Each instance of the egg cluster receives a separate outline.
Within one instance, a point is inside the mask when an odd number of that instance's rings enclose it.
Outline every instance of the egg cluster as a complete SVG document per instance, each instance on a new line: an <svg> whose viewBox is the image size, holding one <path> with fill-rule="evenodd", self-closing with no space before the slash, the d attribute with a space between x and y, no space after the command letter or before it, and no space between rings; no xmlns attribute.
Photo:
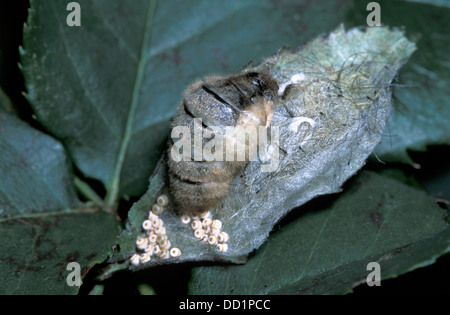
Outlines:
<svg viewBox="0 0 450 315"><path fill-rule="evenodd" d="M215 247L220 252L226 252L228 249L228 244L229 236L225 231L221 231L222 227L222 223L220 220L214 219L208 210L199 216L193 216L183 215L181 218L182 223L190 226L194 232L195 237L203 242Z"/></svg>
<svg viewBox="0 0 450 315"><path fill-rule="evenodd" d="M172 257L177 257L181 255L181 252L179 248L171 248L171 243L166 234L166 231L163 220L159 217L162 213L169 202L167 195L161 195L157 198L157 202L152 207L147 219L142 223L142 227L146 234L141 235L137 238L136 245L137 251L130 259L132 265L137 266L149 262L154 254L155 255L163 260Z"/></svg>

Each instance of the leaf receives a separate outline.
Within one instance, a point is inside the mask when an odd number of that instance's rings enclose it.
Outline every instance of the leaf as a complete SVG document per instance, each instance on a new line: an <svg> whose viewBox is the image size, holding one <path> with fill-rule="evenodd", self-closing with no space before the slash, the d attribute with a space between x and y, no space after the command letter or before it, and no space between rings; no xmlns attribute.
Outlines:
<svg viewBox="0 0 450 315"><path fill-rule="evenodd" d="M435 196L440 199L440 201L450 206L450 171L448 167L446 170L440 170L432 177L424 178L423 185L432 196Z"/></svg>
<svg viewBox="0 0 450 315"><path fill-rule="evenodd" d="M368 262L376 262L380 263L382 280L393 277L431 263L440 255L450 250L450 228L443 218L445 211L436 206L432 198L423 192L372 172L363 172L354 179L350 188L338 197L330 207L321 209L306 207L298 219L284 226L269 237L269 241L244 265L194 267L189 290L189 294L332 294L349 292L356 284L364 283L369 273L366 269Z"/></svg>
<svg viewBox="0 0 450 315"><path fill-rule="evenodd" d="M258 66L249 66L245 71L267 69L283 86L293 75L303 75L302 82L295 85L275 108L271 129L279 128L279 145L286 154L278 153L278 147L272 134L273 150L268 150L267 160L260 159L250 162L243 172L233 180L227 196L221 203L210 210L214 218L223 221L223 230L230 235L227 252L219 253L214 247L197 240L189 227L181 223L176 207L172 204L160 215L172 245L181 249L182 255L174 259L153 259L142 268L160 264L186 261L219 260L244 262L247 255L263 243L276 223L292 209L319 195L340 191L342 184L361 167L380 139L380 133L391 111L389 84L397 71L414 50L414 45L399 32L385 28L353 29L346 31L341 26L326 37L320 37L294 51L284 50L268 58ZM150 190L131 208L129 224L121 239L122 256L119 261L134 254L138 234L143 233L141 225L146 218L159 193L167 193L167 176L164 161L150 181ZM311 128L312 138L308 141L304 140L308 131L290 128L299 117L313 120L316 126ZM267 172L262 169L268 165L275 167Z"/></svg>
<svg viewBox="0 0 450 315"><path fill-rule="evenodd" d="M93 289L89 292L89 295L103 295L104 287L103 285L95 285Z"/></svg>
<svg viewBox="0 0 450 315"><path fill-rule="evenodd" d="M448 70L450 63L450 58L448 52L450 45L448 34L450 15L450 8L442 7L439 2L433 1L437 6L399 1L378 1L382 10L382 23L392 26L404 27L406 36L416 42L418 49L400 73L394 93L394 103L396 108L384 133L383 141L374 152L383 161L413 163L406 150L425 151L428 145L445 144L450 144L450 109L448 105L450 98L450 93L447 88L450 84L450 74ZM366 4L356 2L355 9L349 12L349 17L345 20L359 26L367 11L363 8Z"/></svg>
<svg viewBox="0 0 450 315"><path fill-rule="evenodd" d="M17 118L4 112L0 111L0 171L1 175L0 188L0 218L4 219L8 217L57 211L61 209L79 207L81 204L77 197L72 183L73 177L69 172L67 158L61 144L50 137L32 128Z"/></svg>
<svg viewBox="0 0 450 315"><path fill-rule="evenodd" d="M402 1L416 2L421 3L434 5L444 7L450 7L450 3L448 1L444 0L404 0Z"/></svg>
<svg viewBox="0 0 450 315"><path fill-rule="evenodd" d="M84 277L91 267L98 263L104 262L110 254L111 248L115 243L115 238L119 231L117 220L112 216L104 212L99 212L98 209L81 208L51 213L45 213L35 216L16 216L0 220L2 244L0 251L0 276L2 280L0 287L0 294L74 294L78 293L78 287L68 285L66 281L72 269L67 270L68 263L73 262L79 263L81 267L81 276Z"/></svg>
<svg viewBox="0 0 450 315"><path fill-rule="evenodd" d="M3 89L0 88L0 111L15 115L16 113L14 108L10 100L3 90Z"/></svg>
<svg viewBox="0 0 450 315"><path fill-rule="evenodd" d="M288 1L280 4L265 0L200 2L134 0L132 6L120 0L96 1L78 1L81 7L81 27L69 27L66 23L66 2L53 0L45 1L32 1L27 25L24 29L24 41L21 56L28 98L40 122L67 147L77 166L86 176L101 180L107 189L107 206L114 206L120 196L142 194L147 186L148 179L165 145L169 127L168 121L174 114L184 88L198 76L211 73L231 72L252 60L258 61L286 44L297 46L313 36L336 26L345 11L336 12L336 8L346 8L347 2L325 1L305 4ZM324 18L321 24L311 29L308 24L319 9ZM246 21L248 27L242 27L242 20Z"/></svg>
<svg viewBox="0 0 450 315"><path fill-rule="evenodd" d="M77 293L78 288L67 286L66 278L70 272L65 270L68 263L74 261L79 263L82 269L82 277L95 264L105 260L116 241L116 236L119 232L118 223L114 217L82 203L77 198L73 184L73 177L68 167L68 162L62 145L52 138L30 127L16 117L2 111L0 106L0 236L1 241L0 254L0 294L48 294Z"/></svg>

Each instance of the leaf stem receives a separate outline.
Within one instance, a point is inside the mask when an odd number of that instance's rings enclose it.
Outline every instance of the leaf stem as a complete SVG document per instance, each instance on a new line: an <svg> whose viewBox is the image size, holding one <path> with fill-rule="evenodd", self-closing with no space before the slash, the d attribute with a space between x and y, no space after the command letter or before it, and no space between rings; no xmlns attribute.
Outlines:
<svg viewBox="0 0 450 315"><path fill-rule="evenodd" d="M137 72L132 95L130 108L128 113L127 120L116 164L115 171L110 184L105 200L105 206L108 211L115 212L117 206L121 171L123 166L129 142L131 137L134 117L136 109L138 105L139 93L142 83L145 71L145 66L149 57L146 54L150 40L151 26L153 21L153 17L156 7L156 1L152 1L149 5L147 13L147 22L145 26L142 43Z"/></svg>
<svg viewBox="0 0 450 315"><path fill-rule="evenodd" d="M94 204L98 206L103 207L104 203L102 199L88 184L77 177L74 178L74 183L79 192L89 200L93 202Z"/></svg>

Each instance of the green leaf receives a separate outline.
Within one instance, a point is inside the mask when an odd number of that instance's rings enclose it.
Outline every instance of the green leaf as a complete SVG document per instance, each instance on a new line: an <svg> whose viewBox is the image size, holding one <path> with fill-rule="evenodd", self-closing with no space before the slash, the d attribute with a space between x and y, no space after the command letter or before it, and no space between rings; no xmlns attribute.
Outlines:
<svg viewBox="0 0 450 315"><path fill-rule="evenodd" d="M325 1L319 5L293 2L274 3L268 0L198 2L134 0L132 6L120 0L78 1L81 7L81 27L69 27L66 23L66 2L54 0L42 1L32 0L28 23L24 29L24 38L21 56L28 97L39 121L54 135L64 143L79 169L88 177L102 180L107 190L107 205L112 207L120 195L142 195L147 185L147 181L166 142L165 138L169 130L168 121L174 114L184 88L199 75L235 71L252 60L257 61L286 45L298 46L315 35L338 26L348 4L338 2L338 12L335 1ZM308 23L314 21L317 11L323 16L322 22L311 29ZM253 27L243 27L244 20Z"/></svg>
<svg viewBox="0 0 450 315"><path fill-rule="evenodd" d="M3 90L3 89L0 88L0 111L13 115L15 115L16 114L14 109L12 105L10 100Z"/></svg>
<svg viewBox="0 0 450 315"><path fill-rule="evenodd" d="M425 151L428 145L441 144L450 144L450 105L450 93L447 87L450 85L450 74L448 70L450 66L448 31L450 27L450 8L440 6L440 1L433 1L436 6L419 3L415 3L400 1L378 1L382 11L382 23L387 25L405 28L405 35L417 44L417 50L400 73L397 86L394 92L394 100L396 109L389 121L389 128L386 128L382 142L375 151L376 155L384 161L413 163L406 150ZM356 1L354 10L350 11L346 21L358 26L367 14L364 3Z"/></svg>
<svg viewBox="0 0 450 315"><path fill-rule="evenodd" d="M17 118L4 112L0 111L0 171L1 175L0 188L0 219L16 216L58 211L67 208L78 208L81 204L76 195L73 183L73 178L69 171L67 158L62 145L50 137L32 128Z"/></svg>
<svg viewBox="0 0 450 315"><path fill-rule="evenodd" d="M103 262L108 256L112 246L116 243L115 237L119 233L117 220L113 216L82 204L77 198L73 184L73 177L68 167L68 162L62 145L52 138L32 128L17 118L0 110L0 238L2 242L0 249L0 294L48 294L77 293L78 288L68 286L65 279L70 273L66 269L68 263L74 261L80 264L83 277L95 263Z"/></svg>
<svg viewBox="0 0 450 315"><path fill-rule="evenodd" d="M10 114L16 114L14 107L13 107L11 102L7 95L4 93L3 89L0 88L0 111L3 111Z"/></svg>
<svg viewBox="0 0 450 315"><path fill-rule="evenodd" d="M142 284L138 285L138 290L141 295L155 295L155 290L150 286L146 284Z"/></svg>
<svg viewBox="0 0 450 315"><path fill-rule="evenodd" d="M386 279L434 262L437 257L450 250L450 228L442 217L446 212L435 205L433 199L422 192L391 179L369 172L362 172L352 183L349 189L338 198L329 208L319 209L310 209L293 222L289 223L271 235L268 242L244 265L214 266L194 268L192 280L190 284L190 294L331 294L348 292L356 285L364 283L369 273L366 269L368 262L379 262L381 269L381 279Z"/></svg>
<svg viewBox="0 0 450 315"><path fill-rule="evenodd" d="M428 4L445 7L449 7L450 9L450 3L446 0L402 0L405 1L414 2Z"/></svg>
<svg viewBox="0 0 450 315"><path fill-rule="evenodd" d="M104 285L95 285L93 289L89 292L89 295L103 295L104 287Z"/></svg>
<svg viewBox="0 0 450 315"><path fill-rule="evenodd" d="M81 276L84 277L91 267L106 260L115 244L115 238L119 232L117 221L114 217L104 212L99 212L98 209L81 208L51 213L43 213L39 215L15 216L0 220L2 244L0 251L0 275L1 279L0 294L74 294L78 293L78 287L68 285L66 281L73 269L66 270L69 262L79 262L81 269Z"/></svg>

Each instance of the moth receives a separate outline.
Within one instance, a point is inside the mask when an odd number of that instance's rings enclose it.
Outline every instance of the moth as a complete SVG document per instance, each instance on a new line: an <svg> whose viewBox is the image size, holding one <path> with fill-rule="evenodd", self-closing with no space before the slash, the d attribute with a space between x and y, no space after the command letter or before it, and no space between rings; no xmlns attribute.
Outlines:
<svg viewBox="0 0 450 315"><path fill-rule="evenodd" d="M183 100L179 104L176 115L171 123L172 135L169 139L168 150L168 167L170 192L181 214L188 215L198 215L208 210L222 200L226 196L232 180L249 163L249 137L244 139L245 159L229 158L237 156L233 152L237 147L239 132L231 133L226 133L227 127L268 127L272 121L274 107L279 101L277 81L270 75L264 72L249 72L224 76L209 76L195 82L186 89ZM190 150L183 147L182 157L174 158L180 151L179 140L190 142ZM209 151L205 153L205 149L211 139L217 140L214 147L209 147ZM195 128L200 129L201 139L196 139ZM181 127L186 131L181 134L174 131ZM227 148L222 149L221 145Z"/></svg>

